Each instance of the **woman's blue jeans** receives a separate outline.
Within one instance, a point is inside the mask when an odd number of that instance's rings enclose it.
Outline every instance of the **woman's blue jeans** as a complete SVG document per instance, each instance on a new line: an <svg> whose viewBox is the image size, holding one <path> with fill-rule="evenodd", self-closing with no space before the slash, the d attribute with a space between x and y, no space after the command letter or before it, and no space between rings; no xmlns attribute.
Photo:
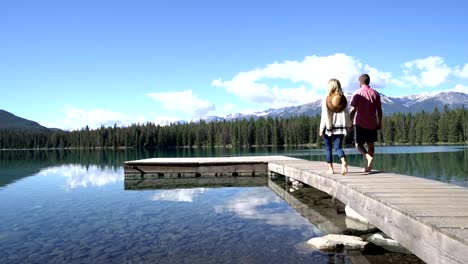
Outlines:
<svg viewBox="0 0 468 264"><path fill-rule="evenodd" d="M344 137L344 135L335 135L329 136L325 134L323 135L324 141L326 158L326 162L329 163L333 163L332 149L332 145L333 145L333 149L337 155L340 159L346 156L342 149L342 145Z"/></svg>

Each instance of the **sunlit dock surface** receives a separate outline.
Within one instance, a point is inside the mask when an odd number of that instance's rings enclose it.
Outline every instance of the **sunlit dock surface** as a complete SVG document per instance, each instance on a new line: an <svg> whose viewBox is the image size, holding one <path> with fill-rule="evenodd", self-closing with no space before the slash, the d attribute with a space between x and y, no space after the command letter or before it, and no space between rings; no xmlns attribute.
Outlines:
<svg viewBox="0 0 468 264"><path fill-rule="evenodd" d="M375 171L368 173L362 172L362 168L350 166L348 174L344 176L337 174L327 174L324 162L310 161L282 156L251 156L245 157L198 158L171 158L138 160L125 162L125 185L141 188L151 188L151 179L168 188L170 182L181 185L183 181L192 179L194 184L202 184L204 178L265 178L269 174L278 174L295 179L331 195L353 209L375 226L393 238L427 263L468 263L468 189L461 187L427 179L404 175ZM341 165L335 164L336 169Z"/></svg>

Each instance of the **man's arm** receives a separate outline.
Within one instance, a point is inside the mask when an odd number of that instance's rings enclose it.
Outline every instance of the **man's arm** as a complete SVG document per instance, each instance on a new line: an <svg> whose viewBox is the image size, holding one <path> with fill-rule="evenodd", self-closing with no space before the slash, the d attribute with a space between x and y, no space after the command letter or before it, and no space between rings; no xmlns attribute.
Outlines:
<svg viewBox="0 0 468 264"><path fill-rule="evenodd" d="M349 116L350 114L351 124L355 123L354 122L354 118L356 113L356 108L352 106L350 108Z"/></svg>
<svg viewBox="0 0 468 264"><path fill-rule="evenodd" d="M381 129L382 127L382 118L383 116L381 104L378 108L377 106L377 114L378 118L377 129Z"/></svg>
<svg viewBox="0 0 468 264"><path fill-rule="evenodd" d="M382 110L382 105L379 92L378 94L377 92L377 119L378 117L377 124L377 129L382 129L382 119L383 115Z"/></svg>
<svg viewBox="0 0 468 264"><path fill-rule="evenodd" d="M349 116L350 115L351 124L354 125L354 119L356 114L356 110L357 102L359 98L359 95L357 94L352 94L354 95L351 98Z"/></svg>
<svg viewBox="0 0 468 264"><path fill-rule="evenodd" d="M319 127L319 136L322 137L323 135L323 131L324 131L326 127L326 123L327 117L328 119L327 112L328 112L326 106L326 98L322 99L321 108L322 109L321 114L321 119Z"/></svg>

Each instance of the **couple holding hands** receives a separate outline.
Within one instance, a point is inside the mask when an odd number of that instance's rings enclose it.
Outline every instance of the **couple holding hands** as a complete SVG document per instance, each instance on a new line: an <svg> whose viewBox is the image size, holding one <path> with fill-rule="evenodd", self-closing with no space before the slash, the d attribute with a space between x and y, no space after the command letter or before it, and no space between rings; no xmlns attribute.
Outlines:
<svg viewBox="0 0 468 264"><path fill-rule="evenodd" d="M345 175L348 171L348 168L345 154L342 149L342 144L348 130L350 131L354 126L354 140L356 148L363 155L365 162L364 172L371 172L374 153L374 144L377 140L377 130L382 128L382 106L379 93L369 86L370 78L368 74L362 74L359 78L360 87L352 96L349 110L348 104L340 83L337 79L330 79L328 83L328 93L326 98L322 102L322 110L319 134L324 140L325 149L328 172L334 174L332 148L341 160L341 175ZM367 149L363 146L367 144Z"/></svg>

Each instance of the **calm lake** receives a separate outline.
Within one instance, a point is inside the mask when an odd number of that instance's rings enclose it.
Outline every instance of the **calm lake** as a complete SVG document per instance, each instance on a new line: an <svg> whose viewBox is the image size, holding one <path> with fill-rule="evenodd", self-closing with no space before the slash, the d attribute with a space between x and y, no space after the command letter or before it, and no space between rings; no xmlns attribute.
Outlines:
<svg viewBox="0 0 468 264"><path fill-rule="evenodd" d="M104 150L0 151L0 252L0 263L270 263L352 263L353 257L344 253L323 253L306 248L303 243L312 237L323 236L324 232L285 201L270 186L155 190L124 190L123 161L156 157L192 157L213 156L282 155L311 160L325 161L323 149L303 148L280 148L224 149L216 148L199 150L183 149L164 151ZM464 146L393 146L376 148L375 169L431 179L468 187L468 148ZM361 166L362 158L352 147L345 149L350 165ZM414 261L410 256L408 262Z"/></svg>

